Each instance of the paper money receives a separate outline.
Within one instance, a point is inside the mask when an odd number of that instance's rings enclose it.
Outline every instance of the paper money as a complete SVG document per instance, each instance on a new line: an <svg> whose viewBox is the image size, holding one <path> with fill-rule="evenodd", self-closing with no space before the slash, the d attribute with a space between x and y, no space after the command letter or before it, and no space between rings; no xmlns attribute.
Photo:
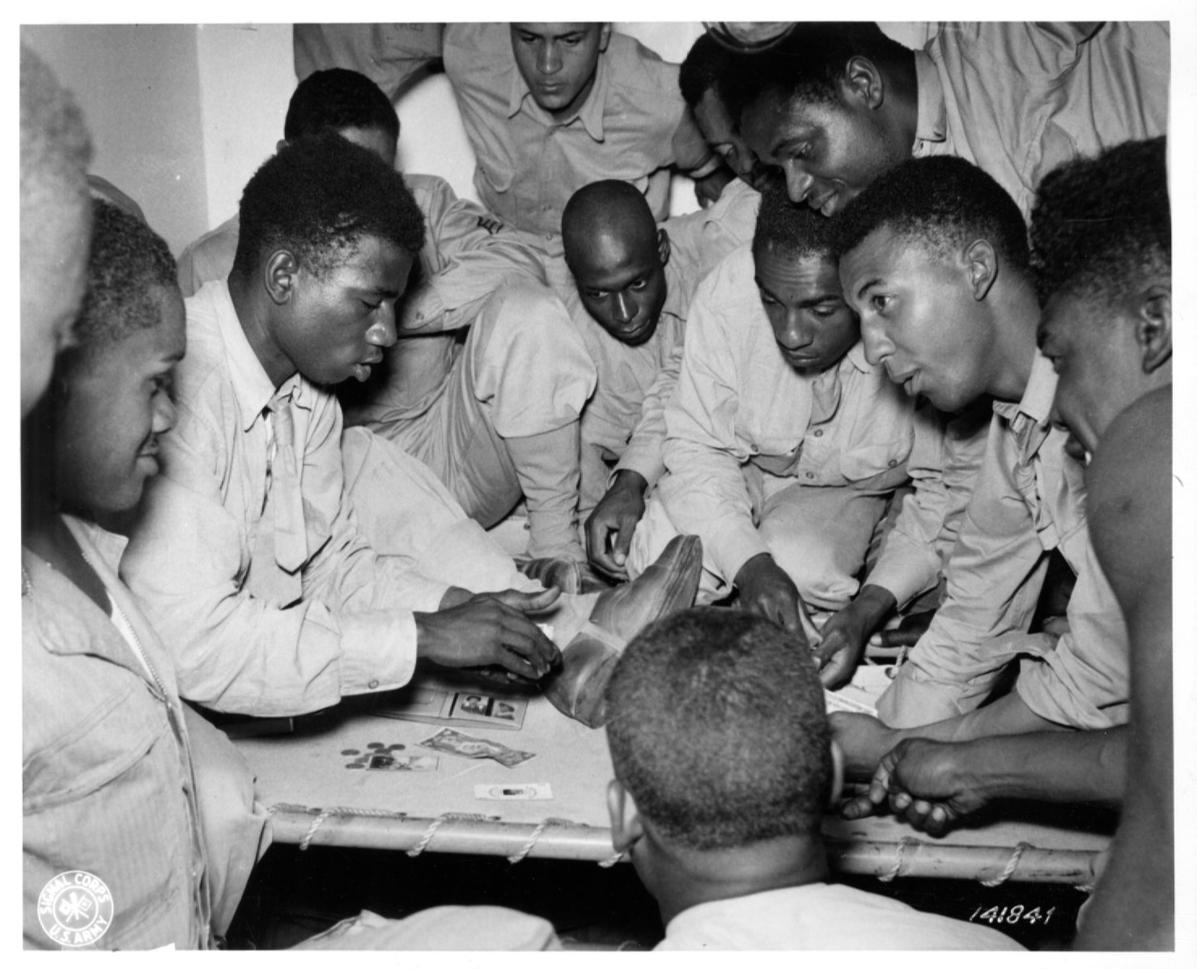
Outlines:
<svg viewBox="0 0 1197 969"><path fill-rule="evenodd" d="M506 767L511 768L535 756L533 753L514 749L490 739L476 737L445 727L432 736L420 742L420 746L474 759L492 759Z"/></svg>

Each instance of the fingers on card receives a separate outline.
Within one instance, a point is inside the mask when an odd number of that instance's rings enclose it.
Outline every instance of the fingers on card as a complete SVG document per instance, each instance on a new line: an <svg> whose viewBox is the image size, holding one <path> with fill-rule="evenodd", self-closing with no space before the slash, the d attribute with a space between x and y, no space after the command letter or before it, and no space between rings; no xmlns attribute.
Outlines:
<svg viewBox="0 0 1197 969"><path fill-rule="evenodd" d="M345 764L346 769L378 771L424 772L437 770L440 759L431 755L415 753L404 755L405 745L401 744L384 745L380 742L370 742L364 751L353 748L342 750L342 755L351 759Z"/></svg>

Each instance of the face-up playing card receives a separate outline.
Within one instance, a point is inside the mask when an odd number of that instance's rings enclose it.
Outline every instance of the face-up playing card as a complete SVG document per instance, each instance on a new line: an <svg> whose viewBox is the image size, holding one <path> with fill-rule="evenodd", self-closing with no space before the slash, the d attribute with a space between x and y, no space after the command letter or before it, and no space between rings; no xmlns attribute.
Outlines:
<svg viewBox="0 0 1197 969"><path fill-rule="evenodd" d="M513 749L490 739L471 736L449 728L445 728L420 743L421 746L443 751L464 757L475 759L490 758L507 767L512 768L536 755L532 753Z"/></svg>

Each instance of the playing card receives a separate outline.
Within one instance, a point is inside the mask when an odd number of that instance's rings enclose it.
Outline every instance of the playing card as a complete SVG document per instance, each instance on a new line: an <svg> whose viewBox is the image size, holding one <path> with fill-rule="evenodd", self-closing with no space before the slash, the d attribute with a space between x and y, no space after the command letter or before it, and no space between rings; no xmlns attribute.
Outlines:
<svg viewBox="0 0 1197 969"><path fill-rule="evenodd" d="M516 750L490 739L474 737L449 728L445 728L420 743L423 746L469 758L477 759L488 758L493 759L507 767L514 767L536 755L532 753Z"/></svg>
<svg viewBox="0 0 1197 969"><path fill-rule="evenodd" d="M553 799L550 784L546 783L529 783L525 784L479 784L474 786L474 798L489 800L544 800Z"/></svg>

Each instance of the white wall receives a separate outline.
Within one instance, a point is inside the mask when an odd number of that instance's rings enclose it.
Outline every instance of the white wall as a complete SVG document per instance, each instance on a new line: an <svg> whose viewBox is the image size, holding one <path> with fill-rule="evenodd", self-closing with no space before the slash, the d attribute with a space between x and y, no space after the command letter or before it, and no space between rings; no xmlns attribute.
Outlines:
<svg viewBox="0 0 1197 969"><path fill-rule="evenodd" d="M282 137L287 106L295 85L290 24L244 25L217 24L196 27L196 44L207 194L203 231L224 221L236 212L243 187L260 164L274 153Z"/></svg>
<svg viewBox="0 0 1197 969"><path fill-rule="evenodd" d="M194 27L186 25L101 25L67 26L22 26L21 38L49 64L63 84L73 92L86 117L95 150L92 169L138 201L149 221L175 251L206 227L207 180L204 169L204 135L201 123Z"/></svg>

